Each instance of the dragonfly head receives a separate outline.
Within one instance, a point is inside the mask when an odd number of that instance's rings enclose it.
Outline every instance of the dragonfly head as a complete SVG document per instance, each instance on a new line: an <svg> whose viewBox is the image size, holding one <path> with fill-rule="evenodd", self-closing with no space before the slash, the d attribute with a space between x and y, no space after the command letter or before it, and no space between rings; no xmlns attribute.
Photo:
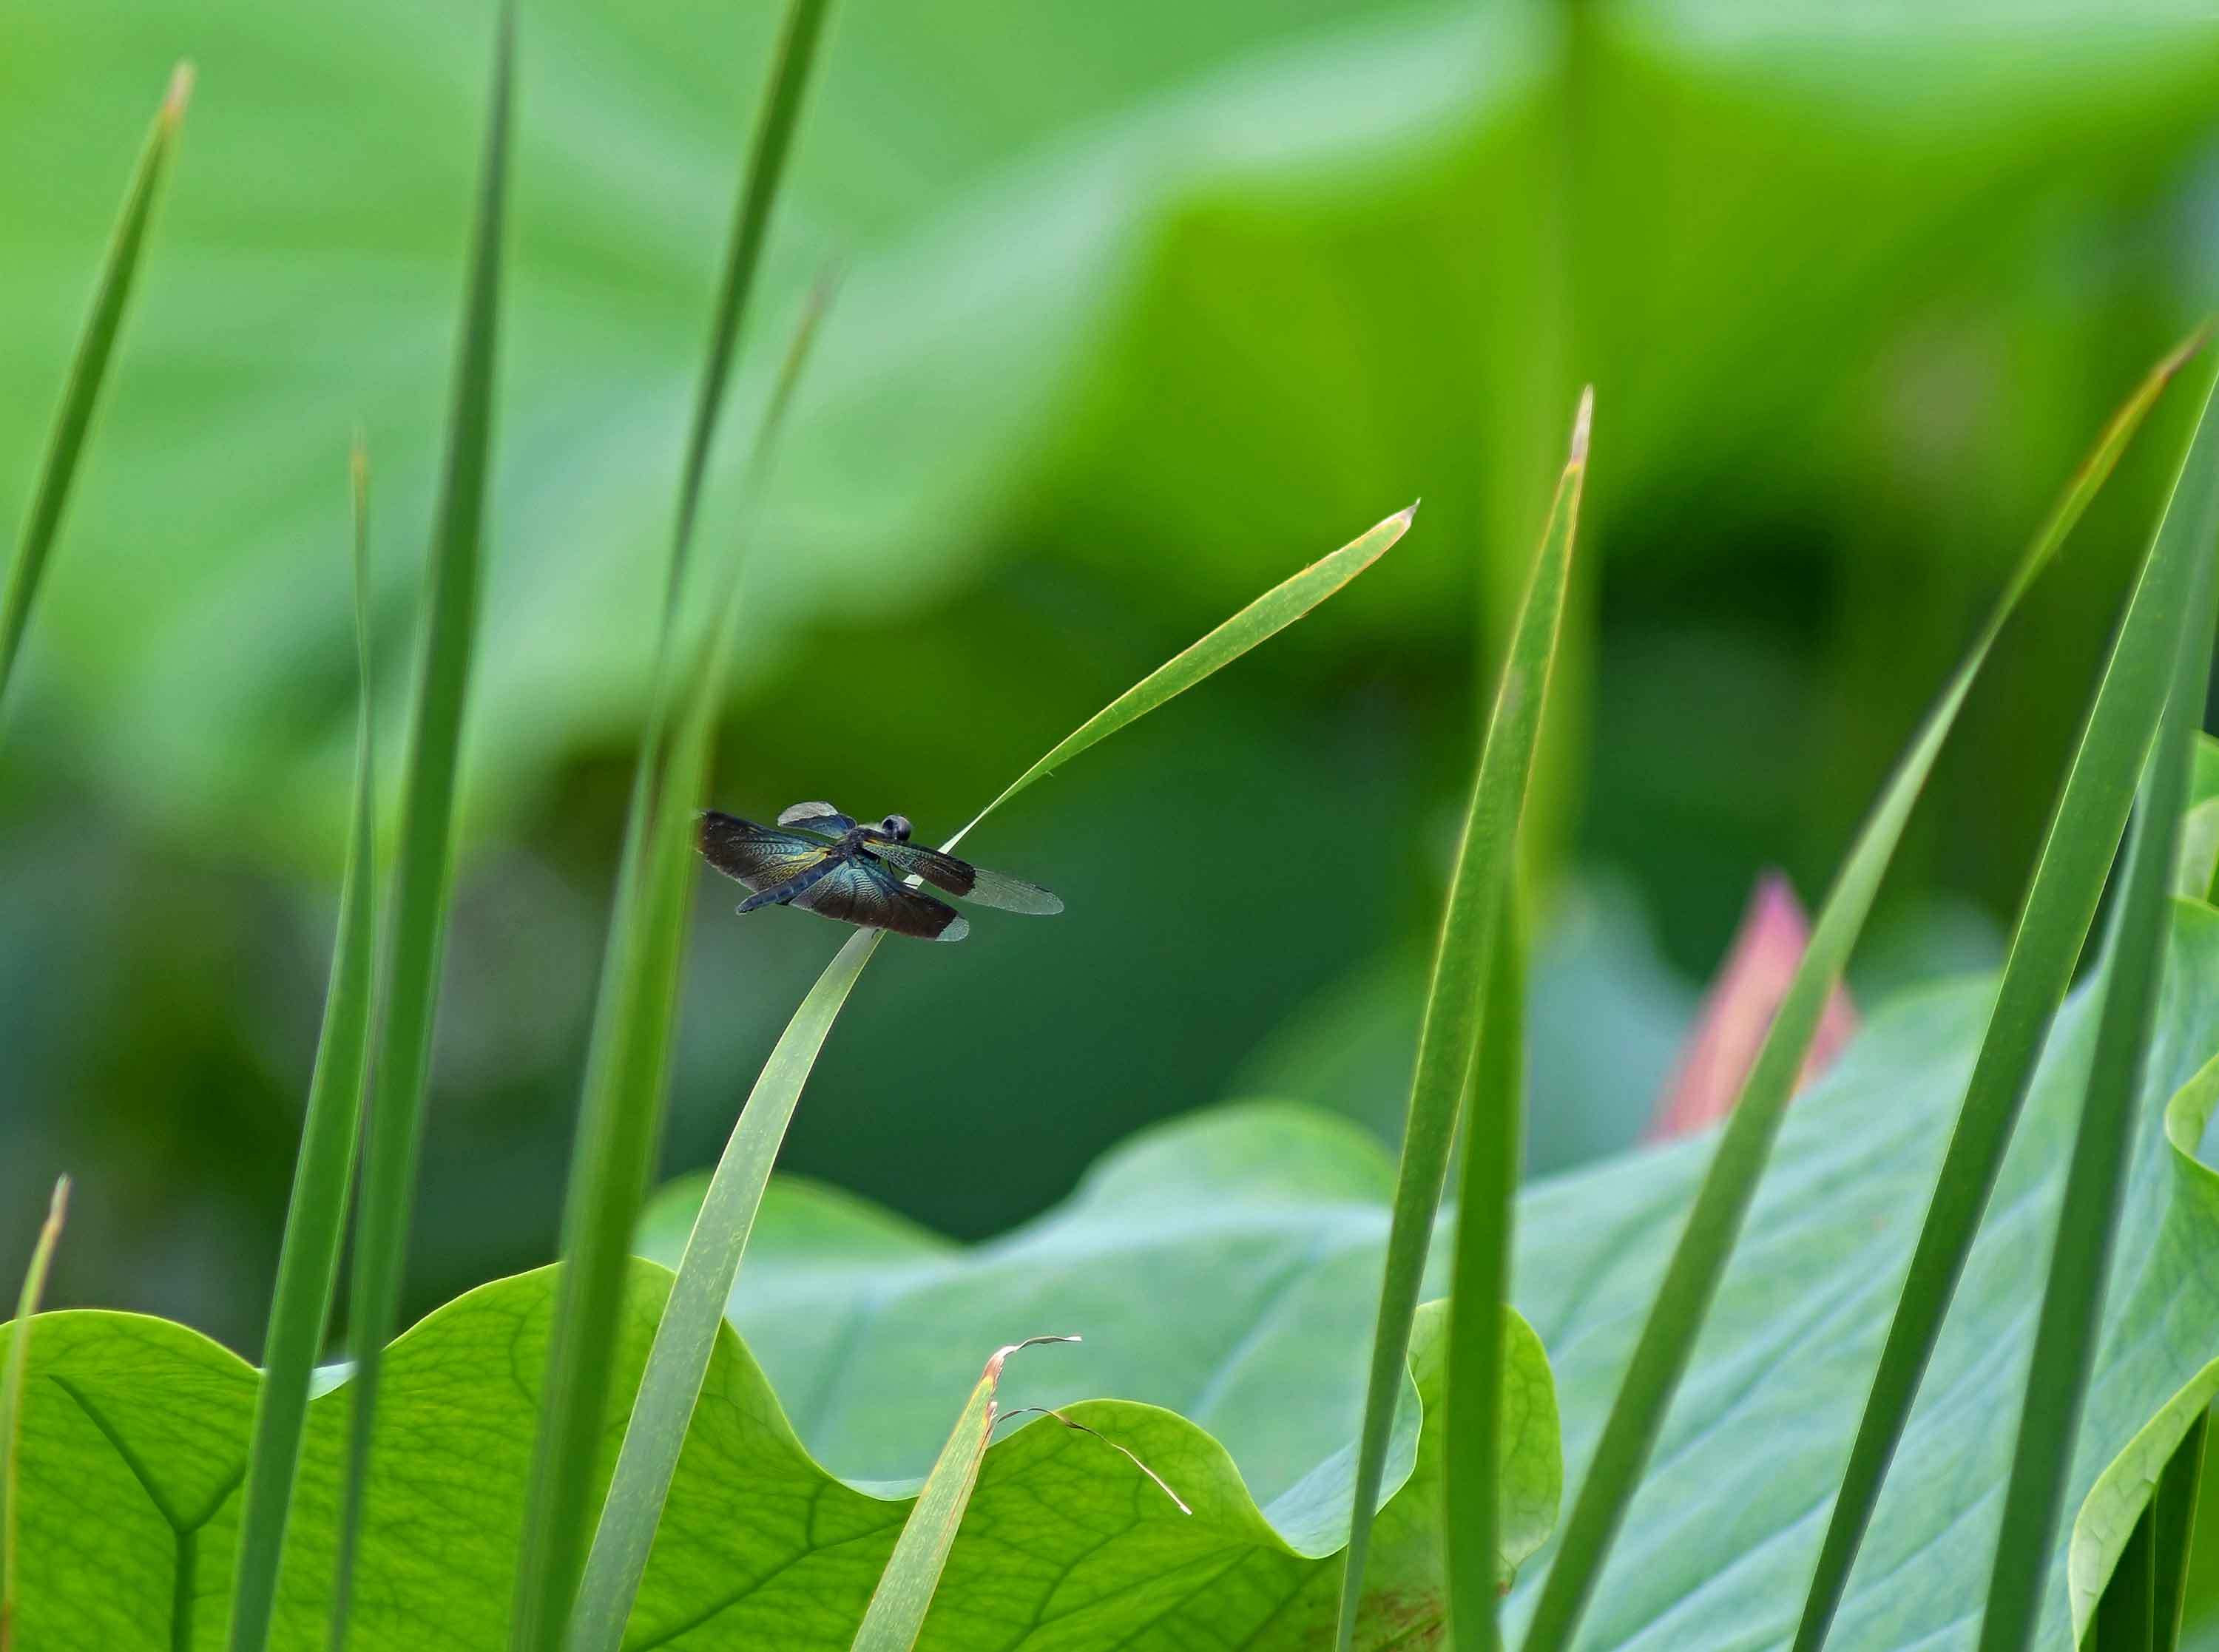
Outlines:
<svg viewBox="0 0 2219 1652"><path fill-rule="evenodd" d="M912 830L912 824L905 816L892 814L885 817L880 823L880 829L883 835L897 842L909 842Z"/></svg>

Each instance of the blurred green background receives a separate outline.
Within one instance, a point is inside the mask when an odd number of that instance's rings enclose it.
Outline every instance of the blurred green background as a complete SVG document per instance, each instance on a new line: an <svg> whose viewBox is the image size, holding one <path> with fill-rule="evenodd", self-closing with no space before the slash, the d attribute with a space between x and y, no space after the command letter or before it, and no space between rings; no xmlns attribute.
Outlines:
<svg viewBox="0 0 2219 1652"><path fill-rule="evenodd" d="M749 618L715 800L757 817L811 796L943 835L1094 707L1260 589L1422 494L1414 534L1339 601L999 817L974 851L1067 897L1053 924L984 917L961 948L888 947L830 1041L783 1160L967 1237L1039 1211L1134 1127L1244 1090L1307 1094L1393 1132L1414 1035L1415 997L1473 752L1476 678L1530 550L1582 381L1599 393L1584 559L1544 800L1549 885L1535 997L1533 1164L1545 1171L1633 1140L1757 873L1776 864L1811 897L2014 555L2113 406L2219 292L2219 28L2191 5L1463 4L848 0L834 15L702 536L728 543L749 423L804 289L829 258L846 272L751 546ZM476 148L489 7L90 0L7 10L0 71L0 512L19 515L114 202L173 59L200 71L181 157L0 747L0 1278L16 1276L56 1171L79 1181L49 1300L158 1311L257 1348L323 990L352 729L344 456L357 419L372 449L385 757L396 754ZM513 257L461 863L408 1310L549 1256L707 295L777 8L532 0L524 9ZM2009 635L1936 778L1854 984L1862 997L1992 959L2183 420L2167 407ZM734 891L704 874L666 1169L707 1163L790 1008L842 937L804 916L729 916Z"/></svg>

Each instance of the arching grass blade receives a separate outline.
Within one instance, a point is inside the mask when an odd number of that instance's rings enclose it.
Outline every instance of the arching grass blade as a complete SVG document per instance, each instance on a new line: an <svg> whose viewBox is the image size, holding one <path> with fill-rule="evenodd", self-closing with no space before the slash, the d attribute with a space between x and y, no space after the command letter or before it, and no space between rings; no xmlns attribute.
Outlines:
<svg viewBox="0 0 2219 1652"><path fill-rule="evenodd" d="M854 1652L910 1652L919 1634L977 1479L997 1417L996 1400L1003 1366L1010 1355L1043 1343L1078 1343L1078 1336L1043 1336L1001 1348L991 1357L920 1493L875 1588L852 1646Z"/></svg>
<svg viewBox="0 0 2219 1652"><path fill-rule="evenodd" d="M2051 556L2123 444L2125 432L2114 428L2060 509L2037 534L1967 655L1917 732L1852 847L1819 913L1807 948L1713 1154L1589 1464L1524 1642L1527 1652L1560 1652L1569 1644L1634 1494L1749 1208L1820 1017L1867 917L1911 811L1958 711L2010 612Z"/></svg>
<svg viewBox="0 0 2219 1652"><path fill-rule="evenodd" d="M1311 610L1362 572L1408 530L1418 506L1414 504L1270 590L1114 700L1047 752L1006 787L943 846L951 850L986 817L1027 787L1094 744L1181 693Z"/></svg>
<svg viewBox="0 0 2219 1652"><path fill-rule="evenodd" d="M2051 1023L2072 978L2129 815L2138 768L2163 705L2168 664L2165 643L2187 598L2193 559L2159 538L2147 556L2066 777L2017 921L1998 995L1913 1254L1820 1550L1795 1638L1795 1652L1815 1652L1824 1643L1971 1246ZM2037 550L2059 543L2110 472L2124 446L2172 376L2203 341L2200 332L2154 370L2108 426L2036 541Z"/></svg>
<svg viewBox="0 0 2219 1652"><path fill-rule="evenodd" d="M842 1004L883 935L866 929L850 937L811 990L781 1035L735 1125L694 1222L654 1338L580 1593L571 1652L601 1652L618 1643L757 1211L799 1097ZM1299 618L1368 568L1408 531L1414 505L1274 587L1112 702L1029 769L948 843L951 848L995 808L1053 767L1145 715Z"/></svg>
<svg viewBox="0 0 2219 1652"><path fill-rule="evenodd" d="M20 1291L15 1323L19 1329L10 1341L4 1367L0 1367L0 1652L9 1652L16 1612L17 1537L17 1451L33 1326L65 1216L70 1183L66 1176L58 1179Z"/></svg>
<svg viewBox="0 0 2219 1652"><path fill-rule="evenodd" d="M2192 569L2191 597L2173 611L2163 637L2170 684L2131 838L2108 947L2096 1042L2055 1233L1979 1644L1985 1652L2013 1652L2031 1645L2090 1375L2133 1134L2134 1103L2141 1084L2161 976L2181 819L2188 798L2194 748L2210 684L2215 626L2219 624L2219 425L2208 407L2158 538L2178 544Z"/></svg>
<svg viewBox="0 0 2219 1652"><path fill-rule="evenodd" d="M665 607L649 718L637 763L565 1202L564 1272L550 1345L509 1644L521 1652L559 1645L579 1587L591 1515L595 1450L610 1390L610 1361L630 1240L661 1136L678 968L684 941L689 861L680 827L689 818L699 780L676 776L669 736L675 696L713 668L698 659L692 679L675 676L686 600L687 558L706 465L766 233L828 3L826 0L796 0L789 6L746 171L712 318L708 352L683 460ZM805 323L756 449L767 453L811 329ZM722 604L701 603L712 659Z"/></svg>
<svg viewBox="0 0 2219 1652"><path fill-rule="evenodd" d="M325 1337L339 1276L368 1066L374 930L375 827L372 673L367 542L367 460L358 438L352 461L354 597L358 678L357 745L352 811L327 993L274 1291L244 1486L229 1642L232 1652L260 1652L266 1644L314 1368Z"/></svg>
<svg viewBox="0 0 2219 1652"><path fill-rule="evenodd" d="M735 1278L779 1147L806 1078L855 982L882 938L881 931L860 930L850 937L805 997L758 1077L730 1144L716 1168L660 1321L581 1584L569 1644L574 1652L618 1647Z"/></svg>
<svg viewBox="0 0 2219 1652"><path fill-rule="evenodd" d="M490 96L458 347L444 469L429 556L424 636L407 755L396 866L387 915L382 989L351 1305L351 1341L357 1364L335 1585L331 1644L345 1645L354 1550L360 1534L382 1352L396 1329L451 886L452 817L477 605L485 495L489 464L514 34L513 3L503 0L496 24Z"/></svg>
<svg viewBox="0 0 2219 1652"><path fill-rule="evenodd" d="M1474 1072L1500 913L1511 888L1516 831L1532 777L1535 750L1560 631L1587 465L1593 395L1583 391L1564 467L1514 625L1481 752L1451 885L1423 1020L1394 1199L1361 1432L1340 1598L1337 1645L1345 1652L1352 1643L1373 1516L1383 1477L1395 1406L1401 1397L1412 1326L1460 1106ZM1470 1238L1482 1271L1491 1251L1507 1251L1509 1216L1503 1192ZM1500 1147L1504 1123L1491 1118L1476 1127L1487 1136L1482 1154ZM1489 1357L1496 1375L1473 1377L1481 1389L1499 1382L1500 1348ZM1502 1295L1497 1291L1476 1309L1499 1320ZM1500 1177L1483 1165L1482 1183L1495 1189Z"/></svg>
<svg viewBox="0 0 2219 1652"><path fill-rule="evenodd" d="M1448 1336L1443 1469L1444 1516L1450 1643L1482 1652L1499 1647L1500 1543L1498 1538L1505 1305L1509 1296L1514 1204L1520 1162L1524 1086L1524 963L1514 891L1506 889L1485 987L1486 999L1469 1099L1458 1197Z"/></svg>
<svg viewBox="0 0 2219 1652"><path fill-rule="evenodd" d="M147 227L191 90L194 75L189 64L174 69L168 90L139 156L95 289L92 307L71 363L0 604L0 704L3 701L40 581L53 548L142 252Z"/></svg>

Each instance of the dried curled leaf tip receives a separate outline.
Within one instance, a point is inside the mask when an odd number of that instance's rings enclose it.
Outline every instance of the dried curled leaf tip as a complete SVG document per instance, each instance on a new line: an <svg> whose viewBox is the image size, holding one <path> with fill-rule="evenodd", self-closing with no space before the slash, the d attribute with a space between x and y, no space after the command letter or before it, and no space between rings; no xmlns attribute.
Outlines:
<svg viewBox="0 0 2219 1652"><path fill-rule="evenodd" d="M1022 1415L1034 1414L1048 1417L1072 1431L1089 1435L1126 1457L1184 1514L1191 1517L1193 1510L1166 1482L1134 1452L1088 1425L1079 1422L1053 1408L1042 1407L1024 1407L999 1415L998 1421Z"/></svg>
<svg viewBox="0 0 2219 1652"><path fill-rule="evenodd" d="M1027 1338L1016 1344L1005 1345L997 1351L987 1362L983 1373L984 1379L998 1383L1004 1364L1010 1355L1033 1346L1051 1344L1077 1344L1084 1339L1078 1334L1065 1335L1044 1335Z"/></svg>

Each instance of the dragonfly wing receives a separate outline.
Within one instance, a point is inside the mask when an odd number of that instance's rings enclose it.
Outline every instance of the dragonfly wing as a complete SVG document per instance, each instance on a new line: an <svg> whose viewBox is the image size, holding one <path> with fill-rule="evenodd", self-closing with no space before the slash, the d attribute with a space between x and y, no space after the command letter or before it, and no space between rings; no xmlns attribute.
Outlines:
<svg viewBox="0 0 2219 1652"><path fill-rule="evenodd" d="M918 875L942 890L960 897L972 894L978 873L969 863L923 845L887 838L874 833L865 841L869 851L903 873Z"/></svg>
<svg viewBox="0 0 2219 1652"><path fill-rule="evenodd" d="M914 873L949 893L985 905L1015 912L1035 915L1054 915L1065 910L1061 899L1041 885L973 865L927 847L873 837L867 845L870 852L904 872Z"/></svg>
<svg viewBox="0 0 2219 1652"><path fill-rule="evenodd" d="M1054 915L1064 911L1064 902L1052 891L1034 883L985 868L973 868L974 881L967 898L976 903L1013 912L1033 915Z"/></svg>
<svg viewBox="0 0 2219 1652"><path fill-rule="evenodd" d="M757 892L786 883L824 861L831 847L794 831L768 827L711 810L701 815L698 841L701 854L718 870Z"/></svg>
<svg viewBox="0 0 2219 1652"><path fill-rule="evenodd" d="M850 860L831 870L792 899L791 905L863 927L883 928L927 940L959 941L968 934L969 925L951 906L898 883L886 869Z"/></svg>
<svg viewBox="0 0 2219 1652"><path fill-rule="evenodd" d="M817 800L795 804L781 811L777 819L778 825L800 828L807 831L824 833L836 838L855 827L856 821L839 811L828 802Z"/></svg>

